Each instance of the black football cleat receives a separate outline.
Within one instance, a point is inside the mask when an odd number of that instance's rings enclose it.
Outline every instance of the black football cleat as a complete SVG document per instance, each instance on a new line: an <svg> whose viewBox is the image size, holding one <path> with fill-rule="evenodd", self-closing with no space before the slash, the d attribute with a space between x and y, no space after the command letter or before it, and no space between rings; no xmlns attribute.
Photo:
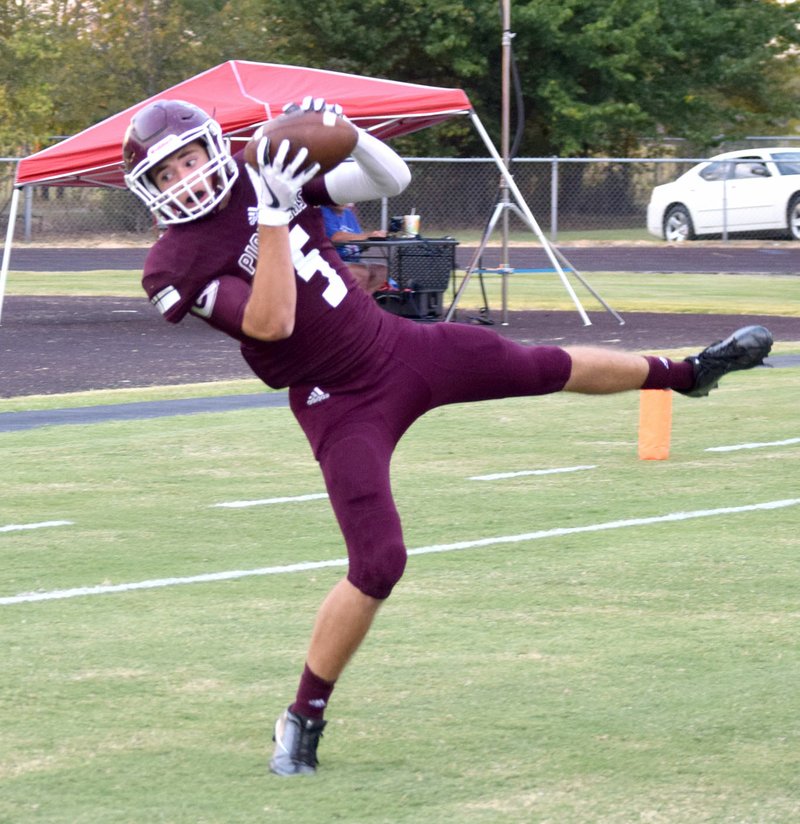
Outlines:
<svg viewBox="0 0 800 824"><path fill-rule="evenodd" d="M682 391L682 394L692 397L702 397L708 395L710 390L717 387L719 379L729 372L748 369L763 363L764 359L770 352L773 342L772 334L763 326L755 325L741 328L724 340L712 344L697 355L684 359L694 366L694 383L691 389Z"/></svg>
<svg viewBox="0 0 800 824"><path fill-rule="evenodd" d="M284 776L307 774L315 774L318 763L316 752L326 721L306 718L286 709L276 721L273 739L275 743L273 755L270 761L270 771L277 775Z"/></svg>

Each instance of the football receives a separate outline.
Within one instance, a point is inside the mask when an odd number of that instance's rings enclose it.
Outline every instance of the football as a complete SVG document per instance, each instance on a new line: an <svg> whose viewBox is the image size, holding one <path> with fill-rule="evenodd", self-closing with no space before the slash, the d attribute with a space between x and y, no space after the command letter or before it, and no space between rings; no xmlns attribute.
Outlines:
<svg viewBox="0 0 800 824"><path fill-rule="evenodd" d="M266 151L269 161L273 160L278 149L284 139L289 140L290 149L286 159L291 160L301 147L305 147L309 153L304 168L316 162L320 164L320 174L328 172L348 157L356 145L358 134L356 128L347 120L329 111L308 111L299 109L281 115L260 127L245 147L244 160L254 168L258 168L257 149L261 137L266 136L269 140Z"/></svg>

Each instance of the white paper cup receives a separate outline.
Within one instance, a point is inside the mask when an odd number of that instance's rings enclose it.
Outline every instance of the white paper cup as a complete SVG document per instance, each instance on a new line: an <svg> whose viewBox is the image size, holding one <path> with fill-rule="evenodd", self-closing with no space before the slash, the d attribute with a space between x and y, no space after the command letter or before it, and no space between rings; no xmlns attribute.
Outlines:
<svg viewBox="0 0 800 824"><path fill-rule="evenodd" d="M420 227L420 215L416 214L411 215L405 215L403 218L403 230L406 234L413 235L418 235Z"/></svg>

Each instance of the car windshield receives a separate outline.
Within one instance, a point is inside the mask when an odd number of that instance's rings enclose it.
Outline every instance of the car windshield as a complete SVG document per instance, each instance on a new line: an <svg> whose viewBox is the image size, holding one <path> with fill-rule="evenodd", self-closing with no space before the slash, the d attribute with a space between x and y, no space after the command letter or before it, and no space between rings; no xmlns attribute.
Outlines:
<svg viewBox="0 0 800 824"><path fill-rule="evenodd" d="M787 151L785 152L774 152L772 156L781 175L796 175L800 174L800 151Z"/></svg>

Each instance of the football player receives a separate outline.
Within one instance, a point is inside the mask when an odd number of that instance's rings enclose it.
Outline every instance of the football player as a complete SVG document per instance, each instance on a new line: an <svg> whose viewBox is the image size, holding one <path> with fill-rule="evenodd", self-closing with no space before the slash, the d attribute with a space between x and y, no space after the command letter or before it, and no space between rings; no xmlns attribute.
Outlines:
<svg viewBox="0 0 800 824"><path fill-rule="evenodd" d="M673 389L691 396L705 396L725 373L758 365L771 349L772 337L764 327L748 326L682 362L592 347L522 346L484 327L451 323L423 324L385 312L358 285L326 236L319 206L395 196L406 188L411 177L406 163L386 145L360 128L352 157L323 176L303 167L303 151L286 163L286 145L255 171L230 152L219 124L197 107L178 100L158 100L135 114L124 138L123 155L127 185L146 203L165 230L146 257L143 288L166 320L175 324L191 314L239 341L243 357L257 376L272 388L289 387L290 408L306 435L319 465L348 550L348 572L325 597L317 615L295 699L276 721L271 771L284 776L315 773L325 711L335 684L405 569L407 552L390 485L389 464L398 440L421 414L445 404L560 392L599 394L645 389ZM321 99L305 99L302 108L335 110Z"/></svg>

